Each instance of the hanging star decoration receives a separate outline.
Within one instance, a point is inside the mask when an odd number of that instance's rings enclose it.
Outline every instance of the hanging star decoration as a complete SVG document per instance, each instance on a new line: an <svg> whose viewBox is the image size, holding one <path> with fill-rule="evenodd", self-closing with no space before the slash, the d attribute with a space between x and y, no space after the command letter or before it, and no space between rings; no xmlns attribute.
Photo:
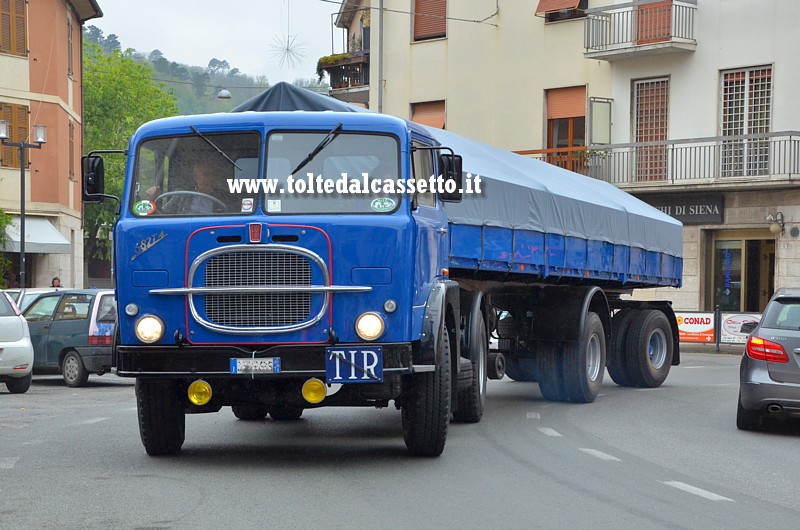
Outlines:
<svg viewBox="0 0 800 530"><path fill-rule="evenodd" d="M296 35L285 34L287 35L276 35L269 46L272 57L279 58L279 65L282 69L285 65L292 68L300 64L305 56L303 43L299 42Z"/></svg>

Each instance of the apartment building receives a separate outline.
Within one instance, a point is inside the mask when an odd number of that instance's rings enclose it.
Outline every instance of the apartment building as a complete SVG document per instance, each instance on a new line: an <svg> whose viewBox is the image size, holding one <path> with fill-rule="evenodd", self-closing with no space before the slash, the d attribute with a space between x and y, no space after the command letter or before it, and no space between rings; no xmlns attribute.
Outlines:
<svg viewBox="0 0 800 530"><path fill-rule="evenodd" d="M9 283L16 283L20 275L20 214L23 203L21 194L24 177L25 237L25 286L49 286L52 277L59 276L63 286L83 287L83 247L80 166L83 145L82 68L82 24L103 14L95 0L0 0L0 120L6 121L8 141L24 143L39 147L24 148L25 164L20 169L20 148L5 144L0 150L0 207L13 216L13 223L7 230L4 256L12 262L11 272L6 279ZM46 127L46 143L39 143L32 133L39 124Z"/></svg>
<svg viewBox="0 0 800 530"><path fill-rule="evenodd" d="M792 42L794 21L800 20L800 3L777 0L501 0L494 2L473 0L373 0L368 107L439 127L615 184L684 222L684 285L681 289L651 290L635 295L671 299L679 310L761 311L775 288L800 285L800 107L793 103L794 87L800 86L800 61Z"/></svg>

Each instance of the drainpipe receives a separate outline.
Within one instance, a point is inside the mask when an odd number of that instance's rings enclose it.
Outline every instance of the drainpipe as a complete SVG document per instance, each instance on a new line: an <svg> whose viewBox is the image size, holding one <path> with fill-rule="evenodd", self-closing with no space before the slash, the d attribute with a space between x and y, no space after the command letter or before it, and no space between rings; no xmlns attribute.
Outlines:
<svg viewBox="0 0 800 530"><path fill-rule="evenodd" d="M378 74L379 78L378 83L378 112L382 114L383 100L383 52L384 30L383 26L384 12L384 0L379 0L379 43L378 66Z"/></svg>

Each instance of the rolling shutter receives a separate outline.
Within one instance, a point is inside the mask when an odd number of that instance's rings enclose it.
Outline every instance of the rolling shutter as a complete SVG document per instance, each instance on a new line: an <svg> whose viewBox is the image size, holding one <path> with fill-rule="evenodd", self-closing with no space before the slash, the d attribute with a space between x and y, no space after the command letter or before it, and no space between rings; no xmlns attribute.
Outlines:
<svg viewBox="0 0 800 530"><path fill-rule="evenodd" d="M540 0L537 8L535 12L536 15L540 15L565 10L576 10L581 0Z"/></svg>
<svg viewBox="0 0 800 530"><path fill-rule="evenodd" d="M413 30L414 40L421 40L444 37L446 36L446 0L415 0L414 18L413 20L414 26Z"/></svg>
<svg viewBox="0 0 800 530"><path fill-rule="evenodd" d="M411 121L439 129L444 129L445 123L445 101L424 102L412 104L412 114Z"/></svg>
<svg viewBox="0 0 800 530"><path fill-rule="evenodd" d="M563 88L547 90L547 119L553 119L579 117L585 116L586 112L586 86Z"/></svg>

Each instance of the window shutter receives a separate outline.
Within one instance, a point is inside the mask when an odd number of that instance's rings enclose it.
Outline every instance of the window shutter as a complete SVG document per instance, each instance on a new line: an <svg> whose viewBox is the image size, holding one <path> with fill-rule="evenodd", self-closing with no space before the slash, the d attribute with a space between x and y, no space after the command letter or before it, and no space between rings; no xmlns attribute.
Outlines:
<svg viewBox="0 0 800 530"><path fill-rule="evenodd" d="M16 118L15 127L17 133L17 137L16 141L21 142L26 142L28 139L28 108L20 105L15 105L14 113ZM19 151L15 149L14 152L14 167L20 167ZM27 162L27 168L30 164L29 156Z"/></svg>
<svg viewBox="0 0 800 530"><path fill-rule="evenodd" d="M11 105L7 104L0 104L0 119L7 121L9 140L14 141L14 133L13 110ZM11 146L3 145L0 151L0 157L2 160L2 167L13 167L14 157L16 149L12 148Z"/></svg>
<svg viewBox="0 0 800 530"><path fill-rule="evenodd" d="M581 0L540 0L537 8L535 12L536 15L544 14L561 11L562 10L576 10Z"/></svg>
<svg viewBox="0 0 800 530"><path fill-rule="evenodd" d="M12 36L11 31L12 25L11 0L0 0L0 52L9 53L12 51Z"/></svg>
<svg viewBox="0 0 800 530"><path fill-rule="evenodd" d="M547 119L553 119L579 117L585 116L586 112L586 86L563 88L547 90Z"/></svg>
<svg viewBox="0 0 800 530"><path fill-rule="evenodd" d="M74 124L74 120L69 120L68 139L68 146L69 152L68 156L69 170L69 176L70 180L74 180L75 174L74 168L75 164L75 159Z"/></svg>
<svg viewBox="0 0 800 530"><path fill-rule="evenodd" d="M415 0L414 31L414 40L422 40L442 37L446 36L446 0Z"/></svg>
<svg viewBox="0 0 800 530"><path fill-rule="evenodd" d="M25 0L14 0L15 4L14 14L13 12L15 30L13 37L13 46L12 53L23 56L27 55L26 38Z"/></svg>
<svg viewBox="0 0 800 530"><path fill-rule="evenodd" d="M412 114L411 121L432 127L441 129L445 129L445 101L437 101L416 103L412 105Z"/></svg>

